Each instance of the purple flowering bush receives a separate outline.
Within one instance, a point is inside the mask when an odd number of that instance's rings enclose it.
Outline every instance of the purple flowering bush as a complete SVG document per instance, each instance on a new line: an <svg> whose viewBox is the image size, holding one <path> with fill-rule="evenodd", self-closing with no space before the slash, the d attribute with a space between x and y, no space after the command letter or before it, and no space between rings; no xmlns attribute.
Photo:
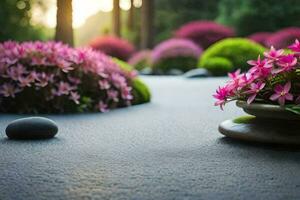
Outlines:
<svg viewBox="0 0 300 200"><path fill-rule="evenodd" d="M300 39L300 28L296 27L289 27L276 32L269 37L266 41L266 45L269 47L274 46L272 47L279 48L284 48L292 44L295 40L296 39Z"/></svg>
<svg viewBox="0 0 300 200"><path fill-rule="evenodd" d="M186 39L171 39L164 41L159 44L153 49L152 54L152 63L153 71L159 73L164 73L172 69L178 69L184 72L194 68L196 68L198 59L202 52L202 49L195 44L191 41Z"/></svg>
<svg viewBox="0 0 300 200"><path fill-rule="evenodd" d="M235 34L234 30L230 28L214 22L210 21L193 21L182 26L175 32L175 36L179 38L183 38L190 39L201 47L205 49L209 47L212 44L222 39L230 37L233 37Z"/></svg>
<svg viewBox="0 0 300 200"><path fill-rule="evenodd" d="M101 36L103 37L98 37L93 40L90 42L90 46L95 50L101 51L102 52L110 56L115 57L122 60L127 61L134 52L135 50L134 46L126 40L113 36Z"/></svg>
<svg viewBox="0 0 300 200"><path fill-rule="evenodd" d="M277 50L273 47L268 51L264 52L264 59L259 56L257 60L251 60L247 62L251 67L246 73L240 73L240 70L229 74L230 80L226 85L217 89L216 94L212 95L217 99L215 105L222 107L227 103L234 100L243 100L250 104L254 102L259 103L279 104L281 106L290 111L300 114L300 61L300 43L297 39L296 42L288 47L292 53L287 53L282 49Z"/></svg>
<svg viewBox="0 0 300 200"><path fill-rule="evenodd" d="M113 108L127 106L131 104L134 98L132 91L132 84L134 77L133 73L123 71L110 57L89 48L75 49L61 43L53 42L25 42L21 43L8 41L0 44L0 112L29 113L58 113L73 112L96 111L105 112Z"/></svg>
<svg viewBox="0 0 300 200"><path fill-rule="evenodd" d="M273 34L269 32L257 32L255 33L254 33L248 36L249 39L260 44L264 46L268 46L266 44L267 39Z"/></svg>
<svg viewBox="0 0 300 200"><path fill-rule="evenodd" d="M132 55L128 61L128 63L134 67L135 69L140 70L145 69L143 68L150 67L151 65L151 50L142 50L138 52L137 52Z"/></svg>

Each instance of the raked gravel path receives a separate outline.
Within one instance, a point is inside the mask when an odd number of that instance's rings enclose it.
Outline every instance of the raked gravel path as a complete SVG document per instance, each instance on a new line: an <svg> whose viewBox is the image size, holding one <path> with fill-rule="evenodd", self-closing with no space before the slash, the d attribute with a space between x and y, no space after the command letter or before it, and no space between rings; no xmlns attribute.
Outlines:
<svg viewBox="0 0 300 200"><path fill-rule="evenodd" d="M225 79L219 78L197 79L186 79L179 77L142 77L153 91L152 103L116 110L103 114L52 115L48 117L56 121L59 127L59 132L55 139L43 141L13 141L6 139L4 131L7 124L12 120L23 116L17 115L0 115L0 200L85 199L133 199L137 200L152 199L158 200L171 199L185 200L190 199L265 199L300 199L300 151L295 148L280 147L241 143L224 137L218 133L217 126L223 120L241 115L242 111L233 105L226 106L223 112L213 106L212 94L218 85L224 83Z"/></svg>

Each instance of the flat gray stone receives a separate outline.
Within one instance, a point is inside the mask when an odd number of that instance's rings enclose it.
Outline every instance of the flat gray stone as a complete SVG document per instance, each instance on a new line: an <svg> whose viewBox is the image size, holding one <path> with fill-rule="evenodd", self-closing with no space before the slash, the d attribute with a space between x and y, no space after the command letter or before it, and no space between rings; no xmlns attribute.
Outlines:
<svg viewBox="0 0 300 200"><path fill-rule="evenodd" d="M185 77L188 78L196 78L207 77L211 75L206 69L202 68L196 68L198 69L193 69L185 73L184 74Z"/></svg>
<svg viewBox="0 0 300 200"><path fill-rule="evenodd" d="M5 131L8 138L13 139L23 140L40 139L47 139L52 138L57 134L58 130L58 128L54 121L51 120L43 117L26 117L28 118L23 118L12 121L7 127Z"/></svg>
<svg viewBox="0 0 300 200"><path fill-rule="evenodd" d="M231 138L252 142L272 143L276 144L291 145L300 145L300 125L299 121L270 120L264 120L260 119L250 116L243 117L231 120L227 120L223 122L219 126L219 130L222 134Z"/></svg>

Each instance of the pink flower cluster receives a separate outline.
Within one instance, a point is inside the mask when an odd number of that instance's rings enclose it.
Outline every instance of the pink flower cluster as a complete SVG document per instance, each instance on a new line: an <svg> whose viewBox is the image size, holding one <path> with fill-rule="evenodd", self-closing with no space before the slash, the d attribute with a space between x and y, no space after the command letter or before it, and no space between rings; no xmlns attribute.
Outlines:
<svg viewBox="0 0 300 200"><path fill-rule="evenodd" d="M140 51L139 51L133 54L128 61L129 64L133 66L138 65L140 63L150 63L151 61L151 50L142 50Z"/></svg>
<svg viewBox="0 0 300 200"><path fill-rule="evenodd" d="M252 34L248 36L249 39L255 42L262 44L263 46L267 46L266 44L266 40L273 34L269 32L258 32L253 34Z"/></svg>
<svg viewBox="0 0 300 200"><path fill-rule="evenodd" d="M197 59L198 59L201 53L202 53L202 49L195 44L191 41L186 39L171 39L164 41L159 44L153 49L152 54L152 61L153 63L157 63L161 60L167 58L175 58L179 56L186 57L191 57Z"/></svg>
<svg viewBox="0 0 300 200"><path fill-rule="evenodd" d="M233 37L235 34L234 30L228 27L216 23L212 21L193 21L182 26L175 32L175 36L179 38L183 38L190 39L201 47L205 49L211 45L212 44L222 39L230 37Z"/></svg>
<svg viewBox="0 0 300 200"><path fill-rule="evenodd" d="M134 46L132 44L125 40L114 36L104 36L102 37L98 37L91 41L90 46L95 50L101 51L102 52L110 56L115 57L124 61L127 61L134 52L135 50Z"/></svg>
<svg viewBox="0 0 300 200"><path fill-rule="evenodd" d="M300 28L296 27L289 27L280 30L274 33L269 37L267 38L265 42L266 46L270 47L273 46L276 48L284 48L292 44L295 40L296 39L300 39Z"/></svg>
<svg viewBox="0 0 300 200"><path fill-rule="evenodd" d="M129 105L133 97L131 93L131 75L121 70L118 65L113 62L111 58L103 54L88 48L82 49L75 49L61 43L53 42L27 42L21 43L9 41L0 44L0 112L66 112L89 111L99 110L103 112L107 111L112 108Z"/></svg>
<svg viewBox="0 0 300 200"><path fill-rule="evenodd" d="M240 73L240 70L229 74L230 79L225 86L219 87L213 97L217 100L215 104L223 109L223 107L227 102L235 100L245 100L249 104L253 102L260 102L278 104L282 106L289 104L300 104L300 81L299 77L300 67L300 43L297 39L296 42L288 47L293 53L285 53L283 49L276 49L272 46L269 51L264 53L264 59L259 56L257 60L248 61L248 64L252 66L248 72L244 73Z"/></svg>

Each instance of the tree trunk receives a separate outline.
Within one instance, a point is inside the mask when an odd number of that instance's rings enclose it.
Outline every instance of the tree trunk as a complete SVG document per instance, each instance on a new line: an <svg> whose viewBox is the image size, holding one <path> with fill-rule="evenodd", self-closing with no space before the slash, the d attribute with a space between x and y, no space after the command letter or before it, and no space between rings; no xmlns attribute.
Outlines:
<svg viewBox="0 0 300 200"><path fill-rule="evenodd" d="M134 4L134 0L130 0L131 4L131 6L129 10L128 17L128 29L129 31L133 31L134 27L134 10L135 10L134 6L133 2Z"/></svg>
<svg viewBox="0 0 300 200"><path fill-rule="evenodd" d="M56 27L55 40L58 41L62 41L62 42L70 45L73 46L73 37L72 18L72 0L57 0L57 23Z"/></svg>
<svg viewBox="0 0 300 200"><path fill-rule="evenodd" d="M120 37L120 31L121 27L120 18L120 11L119 0L113 0L113 20L112 18L113 24L113 34L116 36Z"/></svg>
<svg viewBox="0 0 300 200"><path fill-rule="evenodd" d="M141 48L143 49L147 48L151 48L153 44L153 40L154 28L153 24L154 20L154 0L144 0L142 1L141 16Z"/></svg>

